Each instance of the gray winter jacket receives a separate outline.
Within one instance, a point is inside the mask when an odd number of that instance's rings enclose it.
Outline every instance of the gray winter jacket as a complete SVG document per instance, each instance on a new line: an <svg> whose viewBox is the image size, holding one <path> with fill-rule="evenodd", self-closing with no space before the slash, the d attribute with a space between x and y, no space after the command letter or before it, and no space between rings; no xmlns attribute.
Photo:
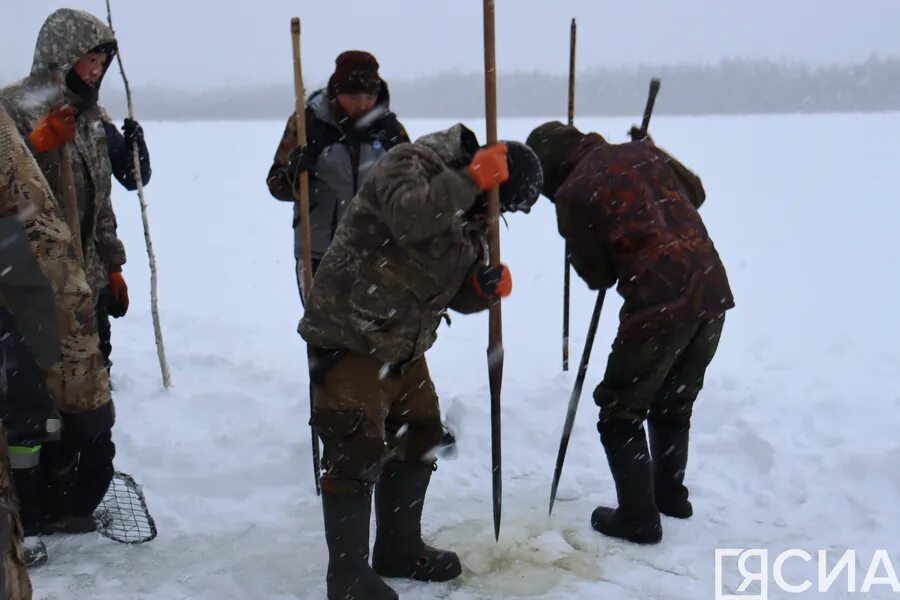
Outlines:
<svg viewBox="0 0 900 600"><path fill-rule="evenodd" d="M389 95L385 86L378 103L363 119L368 125L349 122L342 127L335 118L330 101L324 90L317 91L309 97L306 114L307 137L310 146L323 145L309 177L311 244L311 255L314 260L321 260L330 245L336 229L344 215L350 202L362 185L375 162L396 144L409 141L405 132L389 109ZM296 146L296 121L293 114L289 119L267 179L267 184L273 196L281 200L294 201L295 197L288 169L289 152ZM297 202L294 206L293 224L295 235L294 249L296 258L302 257L302 238L300 224L300 206Z"/></svg>

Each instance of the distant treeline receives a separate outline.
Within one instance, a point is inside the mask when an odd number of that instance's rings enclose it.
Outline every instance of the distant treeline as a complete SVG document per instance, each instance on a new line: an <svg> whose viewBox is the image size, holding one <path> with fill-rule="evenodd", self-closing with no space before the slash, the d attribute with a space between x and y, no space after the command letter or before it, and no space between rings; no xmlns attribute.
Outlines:
<svg viewBox="0 0 900 600"><path fill-rule="evenodd" d="M900 58L872 58L862 63L818 66L743 59L726 60L714 65L677 65L598 68L578 73L576 107L579 115L635 115L642 110L650 77L660 77L664 83L655 111L670 114L723 114L825 112L865 112L900 110ZM228 88L199 93L138 87L135 91L136 109L140 118L164 120L227 119L284 119L293 107L293 85L288 72L283 84L239 89ZM394 111L402 118L427 117L474 117L484 115L483 76L479 73L440 73L417 79L389 81ZM506 116L565 115L568 76L531 72L499 74L498 87L499 115ZM103 93L103 101L115 115L121 116L124 105L123 92L110 88ZM315 89L313 82L307 82L308 91Z"/></svg>

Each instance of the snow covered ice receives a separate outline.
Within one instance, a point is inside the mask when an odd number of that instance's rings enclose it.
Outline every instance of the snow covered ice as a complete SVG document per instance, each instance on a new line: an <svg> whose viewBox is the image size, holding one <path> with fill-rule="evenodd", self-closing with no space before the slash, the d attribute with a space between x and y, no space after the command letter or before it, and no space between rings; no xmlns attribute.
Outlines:
<svg viewBox="0 0 900 600"><path fill-rule="evenodd" d="M651 132L657 142L702 175L709 197L701 212L729 273L738 306L727 315L723 339L696 408L688 474L695 516L687 522L663 518L664 542L645 549L606 538L591 530L588 516L599 503L615 503L615 492L596 429L592 389L600 380L617 321L618 295L608 294L552 518L547 518L550 484L565 413L595 296L573 275L570 372L561 373L562 246L550 203L542 199L529 215L511 215L500 236L515 285L503 306L505 369L503 392L504 519L499 543L494 543L491 511L489 394L486 360L488 314L455 317L427 357L443 406L458 434L457 458L440 460L422 518L426 539L460 553L464 576L448 585L390 581L403 599L590 598L691 600L714 597L714 549L723 548L887 550L899 566L900 416L897 238L899 176L893 132L900 130L900 114L654 118ZM160 533L153 543L129 548L94 535L46 538L51 562L32 572L37 598L61 600L161 599L190 600L324 598L326 554L320 505L312 479L305 348L295 329L302 311L295 285L290 206L270 198L264 180L284 122L143 123L155 168L146 192L159 267L161 315L175 388L162 392L149 309L149 279L137 198L116 186L113 200L130 257L125 269L133 304L127 318L113 322L117 465L141 481ZM623 142L632 118L584 118L576 124ZM522 140L543 118L501 120L499 137ZM453 120L405 120L412 137L453 124ZM867 597L888 598L889 588L881 585ZM836 586L826 598L853 597ZM472 119L468 124L483 138L483 123Z"/></svg>

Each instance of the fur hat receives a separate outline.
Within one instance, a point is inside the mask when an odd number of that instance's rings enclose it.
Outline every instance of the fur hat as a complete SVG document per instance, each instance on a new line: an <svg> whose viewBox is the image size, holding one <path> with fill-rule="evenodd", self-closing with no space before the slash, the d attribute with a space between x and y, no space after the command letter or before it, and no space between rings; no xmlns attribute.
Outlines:
<svg viewBox="0 0 900 600"><path fill-rule="evenodd" d="M341 53L336 59L335 71L329 79L328 88L331 98L343 93L351 94L358 93L366 93L377 95L382 87L382 81L378 72L379 64L373 55L367 52L356 50L349 50Z"/></svg>

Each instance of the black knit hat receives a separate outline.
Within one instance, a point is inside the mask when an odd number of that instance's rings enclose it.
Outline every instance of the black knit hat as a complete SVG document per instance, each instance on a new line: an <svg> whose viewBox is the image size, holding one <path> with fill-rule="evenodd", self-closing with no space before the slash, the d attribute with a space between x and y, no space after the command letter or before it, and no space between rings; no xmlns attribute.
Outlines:
<svg viewBox="0 0 900 600"><path fill-rule="evenodd" d="M381 91L382 81L378 73L379 64L373 55L367 52L356 50L342 52L337 58L335 70L329 80L328 87L331 97L335 97L339 94L367 93L376 95Z"/></svg>
<svg viewBox="0 0 900 600"><path fill-rule="evenodd" d="M552 121L544 124L533 130L526 140L527 146L531 148L537 156L543 171L543 195L552 201L556 192L565 180L573 167L567 162L570 156L584 138L584 134L573 126L565 125L557 121Z"/></svg>
<svg viewBox="0 0 900 600"><path fill-rule="evenodd" d="M500 205L503 212L513 212L517 211L528 213L539 197L542 192L543 184L542 167L536 155L527 145L513 141L503 141L507 148L507 159L509 176L508 180L499 186Z"/></svg>

